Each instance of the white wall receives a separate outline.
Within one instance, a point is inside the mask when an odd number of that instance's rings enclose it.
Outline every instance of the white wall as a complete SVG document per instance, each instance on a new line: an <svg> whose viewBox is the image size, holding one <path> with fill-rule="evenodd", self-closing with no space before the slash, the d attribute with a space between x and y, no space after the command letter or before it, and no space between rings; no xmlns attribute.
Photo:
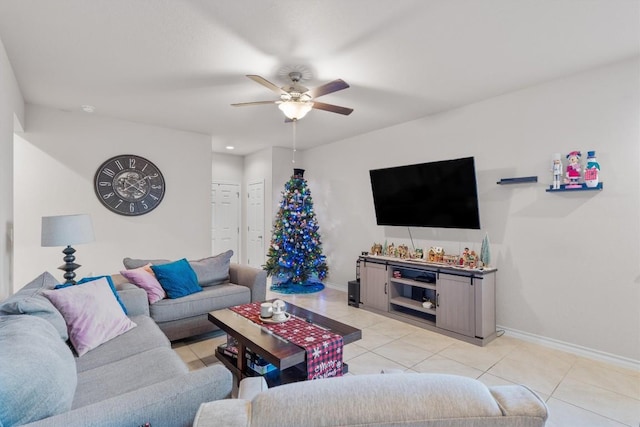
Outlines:
<svg viewBox="0 0 640 427"><path fill-rule="evenodd" d="M244 158L240 156L236 156L228 154L212 153L212 182L218 182L242 184L244 176Z"/></svg>
<svg viewBox="0 0 640 427"><path fill-rule="evenodd" d="M1 40L0 41L0 301L13 293L12 288L13 273L12 269L13 259L13 230L14 216L13 193L13 145L14 131L20 131L24 124L24 101L16 80L14 73Z"/></svg>
<svg viewBox="0 0 640 427"><path fill-rule="evenodd" d="M502 327L635 361L640 360L640 225L639 122L640 114L639 61L634 59L484 101L458 109L306 151L307 176L330 269L329 282L343 287L355 277L355 262L359 253L370 248L374 242L409 243L407 228L376 226L368 169L470 156L475 156L481 212L482 231L411 228L416 247L442 246L449 252L458 252L463 245L473 244L477 250L486 231L491 239L493 258L498 269L497 320ZM552 152L567 153L573 149L597 151L605 189L601 192L548 193ZM495 185L499 178L539 175L539 183L507 186Z"/></svg>
<svg viewBox="0 0 640 427"><path fill-rule="evenodd" d="M62 272L56 269L62 262L62 248L40 248L41 216L88 212L92 217L96 238L95 242L76 246L76 262L83 266L76 271L80 278L92 272L96 274L114 273L121 269L123 257L179 259L207 256L211 251L210 232L211 206L210 194L211 178L211 153L209 136L128 122L82 113L65 112L53 109L28 105L26 113L28 126L15 145L15 275L14 288L18 289L46 269L61 279ZM136 217L126 217L109 212L98 200L93 190L93 178L98 167L107 159L118 154L135 154L149 159L159 167L166 181L166 193L160 205L150 213Z"/></svg>

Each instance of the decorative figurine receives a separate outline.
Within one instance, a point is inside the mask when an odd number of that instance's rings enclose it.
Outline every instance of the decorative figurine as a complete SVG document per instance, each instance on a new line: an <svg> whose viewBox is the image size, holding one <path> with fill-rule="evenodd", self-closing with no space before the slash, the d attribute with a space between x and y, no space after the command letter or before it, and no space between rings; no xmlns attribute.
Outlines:
<svg viewBox="0 0 640 427"><path fill-rule="evenodd" d="M398 257L402 259L406 259L409 258L409 251L407 246L405 245L399 245L397 249Z"/></svg>
<svg viewBox="0 0 640 427"><path fill-rule="evenodd" d="M580 166L581 152L579 151L571 151L566 157L569 163L566 168L566 177L565 181L567 184L565 188L581 188L579 182L581 175L581 164Z"/></svg>
<svg viewBox="0 0 640 427"><path fill-rule="evenodd" d="M443 257L443 261L446 265L451 266L457 266L459 262L459 256L457 255L449 255L445 254Z"/></svg>
<svg viewBox="0 0 640 427"><path fill-rule="evenodd" d="M587 187L594 188L598 186L599 180L599 174L600 166L596 158L596 151L588 151L587 159L587 163L585 169L584 179Z"/></svg>
<svg viewBox="0 0 640 427"><path fill-rule="evenodd" d="M396 255L396 251L394 243L391 243L391 244L387 246L387 250L385 255L391 257L395 257Z"/></svg>
<svg viewBox="0 0 640 427"><path fill-rule="evenodd" d="M552 189L560 189L561 182L563 173L563 166L561 160L561 154L556 152L553 156L552 170L553 176L553 180Z"/></svg>
<svg viewBox="0 0 640 427"><path fill-rule="evenodd" d="M382 244L378 243L374 243L371 249L371 255L375 256L377 255L381 255L382 253Z"/></svg>
<svg viewBox="0 0 640 427"><path fill-rule="evenodd" d="M480 261L482 265L480 265L484 268L488 268L490 265L491 259L490 248L490 244L488 236L488 233L486 233L481 245L480 256Z"/></svg>
<svg viewBox="0 0 640 427"><path fill-rule="evenodd" d="M472 268L474 269L478 267L478 256L474 250L469 250L469 248L466 248L460 258L460 266L467 268Z"/></svg>
<svg viewBox="0 0 640 427"><path fill-rule="evenodd" d="M441 247L431 247L428 252L428 261L431 262L438 263L442 263L443 261L443 257L445 253L444 249Z"/></svg>
<svg viewBox="0 0 640 427"><path fill-rule="evenodd" d="M460 257L459 261L459 265L461 266L465 266L467 264L467 260L469 253L469 248L467 247L466 246L463 252Z"/></svg>
<svg viewBox="0 0 640 427"><path fill-rule="evenodd" d="M472 250L467 256L467 261L466 266L472 269L475 269L477 266L477 257L476 252Z"/></svg>

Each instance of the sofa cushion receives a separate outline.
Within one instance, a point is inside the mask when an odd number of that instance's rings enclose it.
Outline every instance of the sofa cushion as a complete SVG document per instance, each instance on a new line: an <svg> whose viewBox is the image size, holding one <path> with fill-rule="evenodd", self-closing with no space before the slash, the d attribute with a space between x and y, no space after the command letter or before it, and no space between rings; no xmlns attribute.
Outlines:
<svg viewBox="0 0 640 427"><path fill-rule="evenodd" d="M192 260L188 262L194 270L198 279L199 285L203 287L221 284L229 282L229 277L230 261L233 254L232 249L214 256L209 257L198 260Z"/></svg>
<svg viewBox="0 0 640 427"><path fill-rule="evenodd" d="M0 380L0 425L8 426L24 424L70 410L77 383L77 377L72 352L60 337L55 328L47 321L39 317L27 315L0 316Z"/></svg>
<svg viewBox="0 0 640 427"><path fill-rule="evenodd" d="M474 379L454 375L409 373L384 375L357 375L298 382L272 388L256 395L252 400L251 409L252 426L261 427L269 425L298 426L301 420L323 420L323 425L332 426L408 426L431 425L446 426L481 425L521 425L516 422L511 423L497 422L503 415L498 405L485 385ZM481 418L488 418L483 423Z"/></svg>
<svg viewBox="0 0 640 427"><path fill-rule="evenodd" d="M141 288L144 289L148 296L149 304L153 304L158 301L167 297L166 293L156 278L151 268L151 264L146 264L145 266L133 269L119 271L123 276L132 283Z"/></svg>
<svg viewBox="0 0 640 427"><path fill-rule="evenodd" d="M79 286L72 286L56 290L43 291L44 295L51 301L62 314L67 324L70 340L79 356L136 326L123 312L105 277Z"/></svg>
<svg viewBox="0 0 640 427"><path fill-rule="evenodd" d="M78 373L78 385L73 401L72 410L93 403L107 399L179 376L188 373L188 368L175 351L167 347L161 347L145 351L120 360ZM100 387L95 386L100 383Z"/></svg>
<svg viewBox="0 0 640 427"><path fill-rule="evenodd" d="M152 265L151 267L158 280L167 294L168 297L173 299L183 297L203 290L198 284L196 274L189 264L187 260L183 258L177 261L166 264L158 265Z"/></svg>
<svg viewBox="0 0 640 427"><path fill-rule="evenodd" d="M156 303L150 307L150 313L152 318L157 322L166 322L190 317L205 314L211 311L247 303L251 301L251 293L248 287L232 284L224 284L216 286L208 287L203 288L202 292L177 299L165 299Z"/></svg>
<svg viewBox="0 0 640 427"><path fill-rule="evenodd" d="M134 269L138 268L143 267L148 264L155 265L160 265L167 264L171 262L171 260L165 259L137 259L126 257L123 260L123 264L126 269Z"/></svg>
<svg viewBox="0 0 640 427"><path fill-rule="evenodd" d="M105 364L124 359L128 357L154 348L163 347L170 348L170 343L168 339L152 319L149 316L141 315L130 318L138 326L88 352L81 357L76 358L76 366L77 372L81 372L101 366Z"/></svg>
<svg viewBox="0 0 640 427"><path fill-rule="evenodd" d="M54 288L59 282L50 273L45 272L33 280L13 295L0 304L0 315L26 314L43 318L51 323L59 333L61 339L66 341L68 337L67 327L64 319L62 315L48 299L41 294L41 290L49 290Z"/></svg>

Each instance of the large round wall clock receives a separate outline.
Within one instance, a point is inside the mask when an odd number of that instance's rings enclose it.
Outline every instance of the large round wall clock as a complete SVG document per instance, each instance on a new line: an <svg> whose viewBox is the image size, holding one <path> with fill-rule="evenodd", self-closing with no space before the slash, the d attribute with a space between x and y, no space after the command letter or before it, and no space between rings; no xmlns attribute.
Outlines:
<svg viewBox="0 0 640 427"><path fill-rule="evenodd" d="M105 207L115 213L128 216L136 216L145 214L151 211L159 205L165 195L165 183L162 173L152 162L142 157L134 155L118 155L104 162L97 170L94 179L95 191L98 198Z"/></svg>

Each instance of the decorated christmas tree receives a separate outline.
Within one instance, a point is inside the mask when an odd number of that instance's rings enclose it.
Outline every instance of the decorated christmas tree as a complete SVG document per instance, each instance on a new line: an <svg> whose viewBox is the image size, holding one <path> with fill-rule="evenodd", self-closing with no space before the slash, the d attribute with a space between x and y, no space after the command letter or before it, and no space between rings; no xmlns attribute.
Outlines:
<svg viewBox="0 0 640 427"><path fill-rule="evenodd" d="M321 282L326 278L328 271L325 257L322 253L321 240L318 231L319 227L313 208L313 203L310 191L303 176L304 170L300 169L294 169L294 174L285 185L280 206L275 218L271 242L267 255L267 261L263 267L273 279L272 290L284 293L307 293L320 291L325 287Z"/></svg>

